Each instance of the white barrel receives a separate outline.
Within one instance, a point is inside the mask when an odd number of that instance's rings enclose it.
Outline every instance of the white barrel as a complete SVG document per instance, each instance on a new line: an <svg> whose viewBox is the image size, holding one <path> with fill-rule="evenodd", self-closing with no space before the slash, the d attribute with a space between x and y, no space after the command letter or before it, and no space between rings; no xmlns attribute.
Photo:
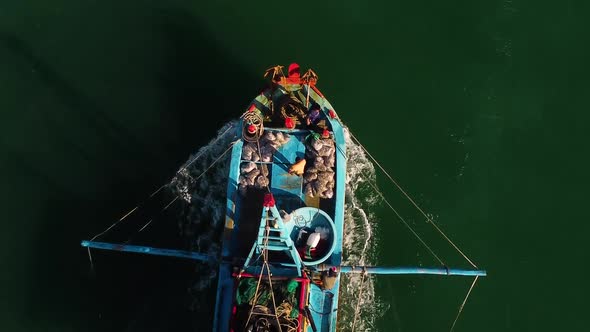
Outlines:
<svg viewBox="0 0 590 332"><path fill-rule="evenodd" d="M317 232L315 232L310 235L307 240L307 246L311 248L315 248L319 242L321 238L321 234Z"/></svg>

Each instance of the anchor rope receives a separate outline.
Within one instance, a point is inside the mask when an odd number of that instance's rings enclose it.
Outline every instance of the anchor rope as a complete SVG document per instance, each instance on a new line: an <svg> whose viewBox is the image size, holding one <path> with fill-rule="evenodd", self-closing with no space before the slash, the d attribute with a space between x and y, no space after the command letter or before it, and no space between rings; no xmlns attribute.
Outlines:
<svg viewBox="0 0 590 332"><path fill-rule="evenodd" d="M412 204L426 219L427 223L430 223L444 238L451 246L455 249L475 268L478 266L464 253L458 247L442 230L435 222L432 218L427 215L424 211L398 183L393 178L369 152L351 132L350 133L351 136L355 141L371 159L389 179Z"/></svg>
<svg viewBox="0 0 590 332"><path fill-rule="evenodd" d="M459 318L460 314L461 314L469 296L477 281L479 277L480 276L476 276L467 293L467 294L459 308L459 310L453 323L451 327L450 332L453 332L455 326Z"/></svg>

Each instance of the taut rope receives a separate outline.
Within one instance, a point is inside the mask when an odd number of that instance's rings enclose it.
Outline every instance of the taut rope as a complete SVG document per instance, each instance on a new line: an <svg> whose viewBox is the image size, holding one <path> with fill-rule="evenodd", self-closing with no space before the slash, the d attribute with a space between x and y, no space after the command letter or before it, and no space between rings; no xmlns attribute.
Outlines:
<svg viewBox="0 0 590 332"><path fill-rule="evenodd" d="M134 212L142 205L146 203L147 201L158 193L167 186L171 182L169 182L156 189L148 198L148 199L143 201L138 204L118 220L121 221L125 219ZM203 149L192 159L184 166L176 172L175 176L176 175L185 170L196 161L196 160L202 156L206 149ZM220 135L215 139L211 145L213 145L222 137L233 128L233 124L229 124L231 125Z"/></svg>
<svg viewBox="0 0 590 332"><path fill-rule="evenodd" d="M418 205L407 193L389 174L381 165L367 150L354 135L350 133L351 136L356 142L371 159L381 170L398 189L413 205L426 219L426 221L433 225L434 228L447 240L449 244L459 252L474 268L477 268L476 264L463 253L458 247L440 228Z"/></svg>
<svg viewBox="0 0 590 332"><path fill-rule="evenodd" d="M460 307L456 317L451 327L450 332L452 332L453 331L457 321L458 321L459 317L462 312L467 300L479 277L480 276L476 276L468 291L466 296L463 301Z"/></svg>
<svg viewBox="0 0 590 332"><path fill-rule="evenodd" d="M113 224L103 231L95 235L90 241L93 241L99 237L105 234L121 222L139 208L142 203L138 205ZM223 156L228 153L237 141L233 141L230 145L216 160L195 179L195 181L199 180L202 176L218 162ZM158 212L161 213L170 207L180 196L177 196L172 200L163 208ZM91 254L90 247L87 247L88 255L92 270L94 268L93 261ZM137 233L143 231L154 219L150 219ZM162 189L165 186L163 186L150 196L150 197ZM196 158L194 158L193 161L197 159L202 153Z"/></svg>
<svg viewBox="0 0 590 332"><path fill-rule="evenodd" d="M393 207L387 200L374 184L369 181L367 181L373 188L375 191L383 200L396 215L399 219L424 246L440 263L441 265L446 266L446 265L441 259L426 243L409 224Z"/></svg>
<svg viewBox="0 0 590 332"><path fill-rule="evenodd" d="M255 307L257 302L259 287L266 267L268 274L268 279L273 306L273 312L280 332L282 332L281 324L279 318L277 314L277 309L275 300L274 295L274 291L272 285L272 277L269 264L268 263L268 249L267 249L269 237L270 230L270 226L268 218L268 210L265 219L266 224L265 229L264 249L262 250L261 255L263 258L263 263L258 280L252 305L250 309L249 315L244 328L247 328L252 316Z"/></svg>

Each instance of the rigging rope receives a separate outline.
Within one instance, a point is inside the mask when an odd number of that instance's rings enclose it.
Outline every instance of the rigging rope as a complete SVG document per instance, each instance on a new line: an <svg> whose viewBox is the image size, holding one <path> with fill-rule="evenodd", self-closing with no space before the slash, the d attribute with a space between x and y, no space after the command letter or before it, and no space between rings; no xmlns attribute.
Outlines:
<svg viewBox="0 0 590 332"><path fill-rule="evenodd" d="M125 244L127 244L131 242L137 234L141 233L144 229L152 223L153 219L154 218L150 218L148 222L141 227L136 233L131 235L124 243Z"/></svg>
<svg viewBox="0 0 590 332"><path fill-rule="evenodd" d="M245 329L248 325L252 316L252 314L258 300L258 293L263 274L262 273L264 270L264 265L263 267L260 274L258 279L257 284L252 302L252 306L250 310L248 318L245 325L244 326Z"/></svg>
<svg viewBox="0 0 590 332"><path fill-rule="evenodd" d="M375 191L383 200L402 222L412 233L425 247L440 263L442 266L446 266L446 265L440 258L413 229L407 222L387 200L374 184L369 181L367 181L373 188Z"/></svg>
<svg viewBox="0 0 590 332"><path fill-rule="evenodd" d="M476 276L468 291L466 296L463 301L460 307L456 317L451 327L450 332L453 332L455 326L457 322L467 300L479 277L480 276Z"/></svg>
<svg viewBox="0 0 590 332"><path fill-rule="evenodd" d="M248 324L250 321L257 301L259 288L265 269L265 267L268 272L268 279L273 306L273 310L274 316L277 321L277 323L280 332L282 332L282 330L279 318L277 314L277 309L275 300L274 295L274 291L272 286L271 273L270 268L268 264L268 242L269 238L270 228L268 217L268 210L265 220L266 223L265 232L264 246L260 256L263 256L263 263L262 268L260 272L252 306L250 310L249 315L244 328L247 328Z"/></svg>
<svg viewBox="0 0 590 332"><path fill-rule="evenodd" d="M148 198L148 199L138 204L118 220L121 221L125 219L134 212L141 206L146 203L149 199L153 197L157 194L168 185L171 183L167 181L167 183L161 186L152 193ZM184 171L198 159L202 156L207 149L202 149L199 153L184 166L179 169L175 174L176 177L180 172ZM217 141L233 128L233 124L230 124L228 128L213 141L210 145L214 145Z"/></svg>
<svg viewBox="0 0 590 332"><path fill-rule="evenodd" d="M188 167L194 163L207 149L204 149L200 151L199 152L195 158L194 158L177 172L177 174L184 170L188 169ZM228 127L222 134L218 135L218 137L208 146L214 146L217 141L221 138L228 132L233 128L233 123L228 126ZM231 143L234 144L235 142Z"/></svg>
<svg viewBox="0 0 590 332"><path fill-rule="evenodd" d="M270 287L270 292L272 300L273 306L273 311L279 327L279 331L282 332L281 324L279 318L277 314L277 310L276 301L274 296L274 292L272 282L272 278L269 265L268 264L267 258L265 258L264 266L265 265L266 265L269 277L268 280ZM267 234L267 239L268 237L268 232ZM268 240L265 241L268 242ZM267 249L264 250L267 251Z"/></svg>
<svg viewBox="0 0 590 332"><path fill-rule="evenodd" d="M266 267L268 274L268 280L270 287L270 292L272 300L273 306L273 312L277 321L279 327L279 331L282 332L281 324L279 318L277 314L277 309L272 282L272 276L268 262L268 245L270 230L270 226L268 216L268 212L267 210L266 220L266 224L265 231L266 229L265 240L265 246L263 250L264 254L264 259L263 266L267 266Z"/></svg>
<svg viewBox="0 0 590 332"><path fill-rule="evenodd" d="M441 229L434 221L433 219L428 216L410 196L389 174L381 165L368 151L352 133L351 131L350 134L351 136L356 142L370 158L381 170L398 189L413 205L426 219L426 221L433 225L433 226L447 241L451 246L455 249L475 268L478 266L465 254L461 251L458 247Z"/></svg>
<svg viewBox="0 0 590 332"><path fill-rule="evenodd" d="M193 180L197 181L209 170L222 158L231 150L237 141L233 141L235 142L231 142L229 147L217 158L209 165L209 167L204 170L200 175ZM176 201L179 197L180 196L176 196L173 200L166 205L162 211L166 209Z"/></svg>
<svg viewBox="0 0 590 332"><path fill-rule="evenodd" d="M307 86L306 101L306 106L308 109L309 111L309 105L310 89L310 85L308 82Z"/></svg>
<svg viewBox="0 0 590 332"><path fill-rule="evenodd" d="M93 241L99 237L102 236L121 222L139 207L139 205L133 209L117 221L103 231L95 235L90 241ZM194 181L198 180L210 169L226 154L231 150L237 141L233 141L227 149L214 161L213 161L211 165L200 174ZM177 196L163 208L158 212L161 213L170 207L180 196ZM88 253L91 266L92 270L94 268L93 261L91 254L90 247L87 247L87 251ZM136 234L140 232L148 226L152 222L151 218ZM129 238L126 243L130 241ZM197 159L195 158L193 161Z"/></svg>

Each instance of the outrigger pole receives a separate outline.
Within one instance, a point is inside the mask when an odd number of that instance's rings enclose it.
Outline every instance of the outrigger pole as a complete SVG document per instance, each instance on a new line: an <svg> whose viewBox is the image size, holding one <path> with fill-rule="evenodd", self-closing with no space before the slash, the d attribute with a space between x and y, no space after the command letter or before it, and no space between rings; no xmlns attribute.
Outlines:
<svg viewBox="0 0 590 332"><path fill-rule="evenodd" d="M213 261L216 259L209 255L190 251L158 248L152 247L132 245L111 243L84 240L80 242L82 247L115 251L128 252L160 256L165 256L182 258L203 261Z"/></svg>
<svg viewBox="0 0 590 332"><path fill-rule="evenodd" d="M324 266L319 267L322 270L328 270L334 267L342 273L359 274L365 273L368 274L393 275L410 275L414 274L437 275L462 276L487 276L486 270L469 270L446 268L401 267L371 266ZM115 251L129 252L161 256L175 257L210 262L216 261L216 258L212 256L195 252L182 250L156 248L152 247L92 241L85 240L81 242L81 246L91 248Z"/></svg>
<svg viewBox="0 0 590 332"><path fill-rule="evenodd" d="M415 274L438 275L461 276L486 276L487 272L484 270L470 270L446 268L434 268L412 267L398 267L376 266L341 266L335 268L342 273L356 273L360 274L364 273L369 274L394 275L408 275Z"/></svg>

